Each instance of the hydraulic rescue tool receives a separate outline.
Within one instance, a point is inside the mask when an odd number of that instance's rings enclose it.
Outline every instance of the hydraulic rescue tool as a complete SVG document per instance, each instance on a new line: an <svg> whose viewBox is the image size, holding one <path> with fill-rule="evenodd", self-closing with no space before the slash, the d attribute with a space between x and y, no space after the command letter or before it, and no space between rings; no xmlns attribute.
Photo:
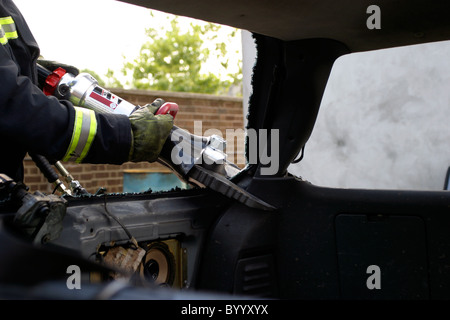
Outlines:
<svg viewBox="0 0 450 320"><path fill-rule="evenodd" d="M241 169L227 160L225 149L226 141L219 136L214 135L209 137L192 135L187 131L178 127L174 126L160 153L158 161L172 170L180 179L201 187L208 187L230 198L235 199L248 206L264 210L274 210L273 206L254 196L232 181L232 179L241 173ZM52 72L38 64L38 74L39 84L45 94L54 96L60 99L70 100L74 105L87 108L99 113L111 113L129 115L139 107L130 103L98 85L97 79L86 73L81 73L76 76L59 67ZM167 102L157 110L156 114L170 114L175 117L178 110L178 104ZM57 167L63 167L59 162Z"/></svg>

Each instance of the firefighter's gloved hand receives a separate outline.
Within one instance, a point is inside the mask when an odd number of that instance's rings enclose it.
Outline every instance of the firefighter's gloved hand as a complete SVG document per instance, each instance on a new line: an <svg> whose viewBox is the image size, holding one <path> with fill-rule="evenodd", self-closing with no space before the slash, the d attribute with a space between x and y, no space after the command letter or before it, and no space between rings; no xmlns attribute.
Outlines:
<svg viewBox="0 0 450 320"><path fill-rule="evenodd" d="M53 71L60 67L66 70L66 72L70 73L75 76L76 76L80 73L78 68L77 68L73 66L54 61L41 59L38 59L37 62L39 64L47 69L51 71Z"/></svg>
<svg viewBox="0 0 450 320"><path fill-rule="evenodd" d="M150 104L143 105L152 113L155 114L157 111L165 102L163 99L159 98L158 98L155 100Z"/></svg>
<svg viewBox="0 0 450 320"><path fill-rule="evenodd" d="M153 115L160 106L154 105L146 105L133 112L129 117L131 125L133 138L130 152L129 161L136 162L145 161L152 162L156 161L163 146L170 133L173 126L173 118L170 114L160 115Z"/></svg>

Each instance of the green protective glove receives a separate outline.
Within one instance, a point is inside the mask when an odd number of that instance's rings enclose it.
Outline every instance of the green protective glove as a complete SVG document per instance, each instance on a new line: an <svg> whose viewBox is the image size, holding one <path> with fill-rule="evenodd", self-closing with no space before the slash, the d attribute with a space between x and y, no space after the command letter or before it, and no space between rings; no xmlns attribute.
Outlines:
<svg viewBox="0 0 450 320"><path fill-rule="evenodd" d="M158 98L155 100L150 104L147 104L143 107L146 107L151 113L155 114L156 112L165 102L163 99L159 98Z"/></svg>
<svg viewBox="0 0 450 320"><path fill-rule="evenodd" d="M173 118L170 114L160 115L156 115L154 114L157 110L165 101L158 99L151 104L148 104L134 111L129 117L132 130L132 144L129 157L129 161L136 162L145 161L152 162L156 161L163 146L170 133L173 126ZM158 100L163 101L160 105Z"/></svg>
<svg viewBox="0 0 450 320"><path fill-rule="evenodd" d="M53 71L60 67L66 70L66 72L73 74L76 77L79 73L79 69L73 66L54 61L41 59L38 59L37 62L39 64L47 69L51 71Z"/></svg>

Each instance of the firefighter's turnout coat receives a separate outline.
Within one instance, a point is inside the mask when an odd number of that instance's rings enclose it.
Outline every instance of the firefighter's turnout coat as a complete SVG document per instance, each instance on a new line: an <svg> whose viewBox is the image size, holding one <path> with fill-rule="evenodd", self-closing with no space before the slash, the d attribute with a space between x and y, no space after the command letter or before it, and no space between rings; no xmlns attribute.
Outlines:
<svg viewBox="0 0 450 320"><path fill-rule="evenodd" d="M78 162L120 164L128 160L131 143L131 128L128 116L111 114L97 114L92 111L74 106L68 101L60 101L53 97L46 96L37 86L37 77L36 62L40 53L39 48L31 32L19 10L11 0L0 0L0 173L6 174L12 178L19 181L23 180L23 160L27 152L45 156L52 161L59 160L66 160Z"/></svg>

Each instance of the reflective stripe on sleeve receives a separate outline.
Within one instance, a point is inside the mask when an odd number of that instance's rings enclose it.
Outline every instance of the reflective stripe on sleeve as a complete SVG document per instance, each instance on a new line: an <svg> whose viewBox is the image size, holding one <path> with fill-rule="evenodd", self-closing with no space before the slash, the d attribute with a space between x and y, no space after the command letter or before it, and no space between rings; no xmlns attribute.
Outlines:
<svg viewBox="0 0 450 320"><path fill-rule="evenodd" d="M73 130L72 138L65 156L63 157L63 161L74 161L80 164L87 154L94 139L97 131L97 123L94 111L87 109L78 107L74 107L76 112L75 118L75 122Z"/></svg>
<svg viewBox="0 0 450 320"><path fill-rule="evenodd" d="M18 37L16 26L12 17L9 16L7 17L0 18L0 44L7 44L9 39L17 39Z"/></svg>

